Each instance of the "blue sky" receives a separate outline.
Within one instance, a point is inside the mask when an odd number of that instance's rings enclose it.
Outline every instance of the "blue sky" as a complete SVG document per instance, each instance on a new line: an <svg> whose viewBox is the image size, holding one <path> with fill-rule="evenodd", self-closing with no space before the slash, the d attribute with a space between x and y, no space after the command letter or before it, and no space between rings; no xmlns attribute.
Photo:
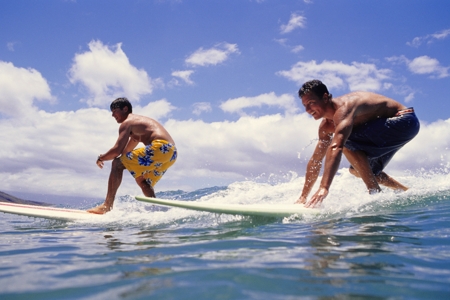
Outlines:
<svg viewBox="0 0 450 300"><path fill-rule="evenodd" d="M305 164L313 148L318 123L305 114L296 94L303 81L321 78L335 97L356 90L367 90L383 94L415 108L422 123L422 132L396 156L390 166L392 173L419 169L448 168L450 57L450 3L446 1L263 1L238 0L216 1L0 1L0 134L3 146L0 152L0 190L35 192L55 194L97 195L105 192L108 170L100 170L94 165L97 154L106 152L115 142L117 125L107 109L115 97L127 96L135 106L135 111L157 119L169 129L180 151L179 161L158 185L157 189L192 189L275 175L281 178L303 176ZM121 193L139 193L132 179L125 179Z"/></svg>

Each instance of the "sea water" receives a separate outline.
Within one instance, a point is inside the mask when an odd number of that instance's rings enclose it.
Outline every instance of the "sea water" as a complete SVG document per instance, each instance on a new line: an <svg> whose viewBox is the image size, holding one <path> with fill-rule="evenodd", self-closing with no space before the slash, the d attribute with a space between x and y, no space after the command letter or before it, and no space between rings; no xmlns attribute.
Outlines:
<svg viewBox="0 0 450 300"><path fill-rule="evenodd" d="M397 178L412 189L398 194L387 190L377 195L368 195L361 181L343 172L335 177L330 193L321 208L321 213L281 218L247 217L199 212L178 208L163 208L136 201L132 196L124 195L117 198L115 208L101 220L69 222L46 220L0 213L0 299L271 299L450 299L450 174L441 173L413 174ZM293 176L290 180L271 184L252 181L237 182L225 187L208 188L188 193L177 191L157 194L162 198L221 203L293 203L298 197L305 178ZM98 203L72 203L66 207L86 209Z"/></svg>

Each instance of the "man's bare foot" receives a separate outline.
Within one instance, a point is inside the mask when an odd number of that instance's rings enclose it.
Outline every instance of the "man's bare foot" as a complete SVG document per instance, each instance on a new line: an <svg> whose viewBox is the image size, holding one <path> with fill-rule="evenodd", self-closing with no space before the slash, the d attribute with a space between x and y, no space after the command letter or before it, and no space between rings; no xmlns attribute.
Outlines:
<svg viewBox="0 0 450 300"><path fill-rule="evenodd" d="M97 214L104 214L111 210L113 208L104 204L102 204L98 206L91 209L88 209L87 212Z"/></svg>

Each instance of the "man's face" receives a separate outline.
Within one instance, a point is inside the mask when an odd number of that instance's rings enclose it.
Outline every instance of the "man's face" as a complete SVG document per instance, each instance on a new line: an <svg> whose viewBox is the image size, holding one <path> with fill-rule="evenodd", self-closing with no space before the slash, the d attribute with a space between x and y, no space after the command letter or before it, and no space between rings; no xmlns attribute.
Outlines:
<svg viewBox="0 0 450 300"><path fill-rule="evenodd" d="M125 107L122 109L118 108L114 108L112 111L112 117L114 117L116 119L117 123L121 123L126 119L127 115L125 110L127 110L127 107Z"/></svg>
<svg viewBox="0 0 450 300"><path fill-rule="evenodd" d="M301 99L307 113L311 115L315 120L322 118L324 113L324 105L325 105L324 101L317 96L313 92L309 92L309 93L304 95Z"/></svg>

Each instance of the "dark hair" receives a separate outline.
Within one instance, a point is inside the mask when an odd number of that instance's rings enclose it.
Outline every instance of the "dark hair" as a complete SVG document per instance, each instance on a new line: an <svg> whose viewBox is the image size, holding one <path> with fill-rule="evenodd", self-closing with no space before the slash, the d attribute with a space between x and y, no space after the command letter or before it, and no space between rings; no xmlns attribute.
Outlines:
<svg viewBox="0 0 450 300"><path fill-rule="evenodd" d="M306 94L312 92L318 97L322 99L323 95L327 93L331 99L332 95L329 92L325 84L324 84L319 80L315 79L305 82L299 90L298 94L300 98Z"/></svg>
<svg viewBox="0 0 450 300"><path fill-rule="evenodd" d="M128 107L128 112L131 113L132 113L132 106L128 99L124 97L123 97L115 99L112 103L111 102L110 109L111 111L117 108L119 108L121 111L124 107Z"/></svg>

